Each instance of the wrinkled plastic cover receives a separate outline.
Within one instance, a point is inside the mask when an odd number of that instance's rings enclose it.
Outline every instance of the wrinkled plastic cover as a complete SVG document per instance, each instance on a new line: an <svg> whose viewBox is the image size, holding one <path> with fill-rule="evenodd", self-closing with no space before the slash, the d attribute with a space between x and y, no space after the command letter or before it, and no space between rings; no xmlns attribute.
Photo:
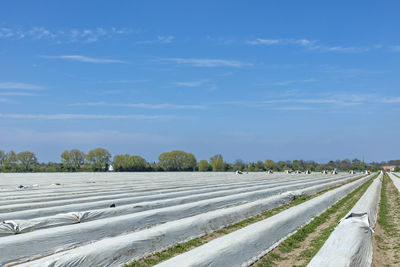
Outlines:
<svg viewBox="0 0 400 267"><path fill-rule="evenodd" d="M335 178L328 179L319 177L315 178L300 178L293 179L272 180L242 183L230 185L228 180L223 184L215 185L211 184L204 188L200 186L193 188L166 190L154 190L153 187L143 192L143 189L127 194L114 193L111 195L107 196L105 201L104 192L92 197L76 197L75 191L71 191L70 195L75 196L74 203L69 202L62 200L48 201L44 199L38 203L32 203L32 198L24 199L24 203L17 205L11 204L6 201L4 205L0 205L0 221L9 220L26 219L49 216L61 213L86 211L96 209L108 208L113 203L117 207L137 203L182 197L190 197L185 200L199 200L214 197L249 191L254 191L258 189L274 187L302 182L323 180L330 181ZM153 206L135 205L136 212L156 207ZM14 200L7 200L11 202Z"/></svg>
<svg viewBox="0 0 400 267"><path fill-rule="evenodd" d="M255 200L278 194L287 191L325 183L328 182L325 180L319 180L315 181L303 182L285 186L281 186L259 190L206 200L200 203L186 204L182 198L161 200L152 207L163 207L166 202L173 202L174 206L163 208L155 209L124 215L101 219L84 223L69 225L46 229L39 230L11 236L7 236L0 238L0 249L3 253L0 256L0 264L16 262L23 260L28 260L36 257L48 255L61 250L69 249L78 245L83 245L103 238L116 236L173 220L179 219L209 211L225 205L232 205ZM19 247L19 254L13 253L14 249ZM113 212L114 208L110 208L108 212ZM184 199L197 198L189 196ZM36 245L31 247L32 242Z"/></svg>
<svg viewBox="0 0 400 267"><path fill-rule="evenodd" d="M396 188L400 191L400 178L397 176L391 173L389 173L389 175L394 184Z"/></svg>
<svg viewBox="0 0 400 267"><path fill-rule="evenodd" d="M264 255L284 239L293 233L299 228L323 212L332 205L371 177L366 177L328 192L320 196L286 210L276 215L256 223L214 240L206 244L159 264L158 266L248 266Z"/></svg>
<svg viewBox="0 0 400 267"><path fill-rule="evenodd" d="M106 238L102 240L64 252L35 261L26 264L26 266L73 266L81 265L94 266L105 266L121 264L133 259L136 259L153 252L162 250L179 242L183 242L216 230L233 223L255 215L288 202L292 200L295 195L310 194L343 183L344 180L321 184L306 187L303 183L304 190L286 193L256 200L251 202L232 207L211 211L193 216L178 220L182 213L191 212L181 210L176 214L170 213L178 210L178 207L171 207L170 211L164 215L161 210L155 213L159 217L170 216L165 220L169 222L136 232L117 236L112 238ZM146 224L147 219L140 220ZM213 206L216 204L210 200Z"/></svg>
<svg viewBox="0 0 400 267"><path fill-rule="evenodd" d="M322 266L333 267L358 266L370 266L372 262L372 230L376 223L380 196L382 173L371 185L345 218L343 218L320 250L311 261L307 267L318 267Z"/></svg>
<svg viewBox="0 0 400 267"><path fill-rule="evenodd" d="M292 182L287 182L285 186L281 186L281 183L277 184L267 184L269 189L265 189L266 185L251 186L247 188L236 189L226 189L212 193L196 194L193 192L179 192L187 197L173 198L177 194L164 194L165 198L172 198L166 201L143 202L132 205L125 205L119 206L120 202L117 201L117 207L110 209L110 208L91 210L79 212L62 213L51 216L37 218L25 220L6 220L0 223L0 236L28 232L39 229L70 224L80 223L105 218L129 214L151 209L176 205L176 203L183 204L187 202L197 201L194 204L186 206L189 211L181 214L190 215L197 210L203 212L213 209L222 208L231 205L253 200L256 198L268 196L270 194L278 193L293 189L302 188L302 186L314 185L317 181L305 183L299 187L300 181ZM323 181L322 187L326 188L337 185L353 178L352 177L341 179L327 179ZM27 213L19 212L0 215L0 217L17 217L16 213L20 215ZM217 197L228 193L231 195L224 197ZM318 191L318 186L314 188L314 193ZM65 211L65 206L61 206L60 211L63 207ZM198 208L205 206L203 210ZM288 185L293 184L293 186L288 187ZM250 194L249 190L254 190ZM334 182L326 183L332 180ZM39 211L35 214L41 214ZM200 199L208 199L204 201ZM215 198L208 200L211 197ZM229 190L229 192L224 191Z"/></svg>

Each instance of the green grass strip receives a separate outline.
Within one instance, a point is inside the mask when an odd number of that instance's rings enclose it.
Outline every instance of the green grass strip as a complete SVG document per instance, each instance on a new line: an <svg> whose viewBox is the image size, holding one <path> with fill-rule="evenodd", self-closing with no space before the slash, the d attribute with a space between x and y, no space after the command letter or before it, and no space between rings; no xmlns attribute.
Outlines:
<svg viewBox="0 0 400 267"><path fill-rule="evenodd" d="M329 219L331 215L341 210L341 212L335 217L335 223L324 229L322 233L313 239L310 244L310 247L302 252L301 256L307 260L307 264L311 260L320 249L328 238L336 226L339 220L345 216L357 202L365 192L377 176L376 174L372 179L370 179L343 198L336 203L321 215L315 218L308 224L301 228L294 234L289 237L278 246L279 251L283 254L288 253L297 248L301 248L301 243L306 239L308 235L314 232L316 228L324 223ZM280 261L286 258L274 253L269 253L266 257L259 262L256 266L265 267L274 266L275 261ZM302 267L306 265L298 265Z"/></svg>
<svg viewBox="0 0 400 267"><path fill-rule="evenodd" d="M172 247L171 247L164 251L154 253L154 255L138 260L123 266L127 267L146 267L153 266L161 262L188 251L194 248L202 245L208 242L209 239L212 239L216 236L215 233L219 236L229 234L229 233L254 223L265 219L273 216L283 211L292 207L300 204L325 193L328 191L332 190L344 185L355 181L365 177L366 175L337 186L323 190L313 195L299 196L289 203L283 205L262 213L253 217L251 217L233 224L225 227L210 234L197 238L196 238L184 243L179 243Z"/></svg>

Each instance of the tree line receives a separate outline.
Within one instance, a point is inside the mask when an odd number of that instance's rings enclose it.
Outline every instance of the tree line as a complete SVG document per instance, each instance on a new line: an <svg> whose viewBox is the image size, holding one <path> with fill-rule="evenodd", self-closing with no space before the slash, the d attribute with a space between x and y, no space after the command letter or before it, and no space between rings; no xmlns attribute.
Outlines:
<svg viewBox="0 0 400 267"><path fill-rule="evenodd" d="M368 164L358 159L349 159L330 161L327 163L318 163L314 161L295 160L291 161L275 161L268 159L264 161L260 161L247 163L239 159L232 163L225 162L221 154L217 154L206 160L197 161L196 157L191 153L179 150L176 150L160 154L158 158L158 162L148 162L142 157L138 155L123 154L112 157L111 153L103 148L97 148L85 153L77 149L67 150L60 155L61 161L57 163L52 162L46 163L39 163L36 154L30 151L24 151L16 154L14 151L5 152L0 149L0 172L64 172L93 171L97 172L113 170L119 172L127 172L131 171L138 172L165 171L198 171L202 172L213 171L248 171L252 172L272 170L273 171L296 170L306 170L315 171L330 170L335 169L345 171L350 170L363 171L368 169L374 171L380 170L385 165L397 165L395 172L400 170L400 160L394 160L386 162L373 162Z"/></svg>

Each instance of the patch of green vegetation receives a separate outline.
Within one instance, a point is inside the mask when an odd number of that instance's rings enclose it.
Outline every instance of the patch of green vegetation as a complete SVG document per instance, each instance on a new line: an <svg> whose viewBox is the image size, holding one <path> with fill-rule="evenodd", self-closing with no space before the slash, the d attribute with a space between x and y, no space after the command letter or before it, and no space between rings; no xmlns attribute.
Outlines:
<svg viewBox="0 0 400 267"><path fill-rule="evenodd" d="M184 243L180 243L162 252L158 252L153 255L143 259L128 264L124 267L147 267L155 265L161 262L171 258L179 254L183 253L208 242L208 241L214 237L215 233L219 235L219 236L228 234L234 231L247 226L254 223L265 219L275 215L285 210L309 200L325 193L328 191L332 190L349 183L356 181L352 180L348 182L331 188L329 188L312 195L299 196L289 203L283 205L262 213L253 217L248 218L218 230L213 233L197 238L196 238ZM362 176L356 180L366 177Z"/></svg>
<svg viewBox="0 0 400 267"><path fill-rule="evenodd" d="M337 202L329 209L319 216L315 218L307 225L299 229L296 233L289 237L278 246L279 251L283 254L288 253L297 248L301 247L301 243L306 239L308 235L314 232L316 228L324 223L334 214L341 210L341 212L336 215L335 222L325 229L316 237L311 240L310 247L301 252L301 258L306 260L308 263L320 249L328 238L338 222L342 218L347 214L365 192L377 176L377 175L357 188L352 192ZM269 252L256 266L274 266L277 261L285 258L281 256L280 259L271 256Z"/></svg>

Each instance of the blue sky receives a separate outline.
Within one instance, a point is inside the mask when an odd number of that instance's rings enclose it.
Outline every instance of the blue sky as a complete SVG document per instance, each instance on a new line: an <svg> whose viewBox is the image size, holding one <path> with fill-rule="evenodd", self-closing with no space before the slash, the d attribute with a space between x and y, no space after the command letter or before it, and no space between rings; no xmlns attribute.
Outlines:
<svg viewBox="0 0 400 267"><path fill-rule="evenodd" d="M123 153L138 154L153 162L161 152L179 149L194 153L199 161L220 152L228 162L239 158L247 161L297 159L324 161L332 159L355 158L376 161L400 158L399 117L400 107L400 22L399 1L280 1L148 1L2 1L0 11L0 150L31 150L36 152L40 161L59 161L59 156L64 149L78 148L84 151L97 147L104 147L114 154Z"/></svg>

